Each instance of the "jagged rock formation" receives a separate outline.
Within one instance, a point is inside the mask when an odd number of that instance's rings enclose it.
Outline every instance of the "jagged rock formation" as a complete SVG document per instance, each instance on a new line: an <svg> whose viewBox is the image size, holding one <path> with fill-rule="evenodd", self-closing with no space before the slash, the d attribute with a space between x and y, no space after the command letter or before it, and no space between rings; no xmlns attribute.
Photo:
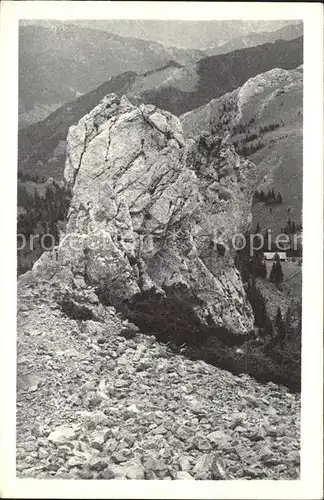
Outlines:
<svg viewBox="0 0 324 500"><path fill-rule="evenodd" d="M188 359L143 330L146 325L152 334L168 332L175 341L198 339L200 334L242 334L252 327L252 317L238 272L234 268L229 244L233 233L244 231L250 219L250 198L255 172L254 165L242 159L220 138L203 134L185 143L178 119L152 106L133 107L127 99L110 95L69 131L65 175L73 187L73 196L66 230L56 251L44 253L29 272L19 278L17 320L17 434L16 471L20 478L228 480L233 479L295 479L299 477L299 433L300 397L273 383L262 385L244 374L238 376L204 362ZM132 322L116 311L120 305Z"/></svg>
<svg viewBox="0 0 324 500"><path fill-rule="evenodd" d="M169 113L148 105L133 106L127 99L111 94L69 130L65 176L74 189L65 235L61 239L58 250L52 254L44 254L34 267L33 274L56 276L64 287L72 283L79 291L89 284L105 303L121 308L136 323L153 331L162 331L179 341L187 340L188 336L198 339L204 334L229 335L244 335L253 328L253 316L245 295L240 276L233 264L232 237L238 233L244 232L250 221L250 204L255 178L254 164L240 158L223 139L206 134L185 144L179 120Z"/></svg>

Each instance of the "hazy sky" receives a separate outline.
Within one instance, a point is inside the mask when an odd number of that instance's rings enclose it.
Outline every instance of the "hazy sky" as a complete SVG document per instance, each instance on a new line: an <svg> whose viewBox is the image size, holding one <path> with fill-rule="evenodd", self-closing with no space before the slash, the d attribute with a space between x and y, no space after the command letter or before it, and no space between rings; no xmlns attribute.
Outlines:
<svg viewBox="0 0 324 500"><path fill-rule="evenodd" d="M269 31L273 31L281 27L286 24L295 24L299 21L214 21L167 21L145 20L92 20L76 21L70 20L75 24L89 28L98 29L117 34L121 36L133 37L158 42L168 46L173 46L187 48L199 48L201 49L214 46L231 38L252 32ZM28 23L39 24L44 24L51 23L51 21L31 21Z"/></svg>

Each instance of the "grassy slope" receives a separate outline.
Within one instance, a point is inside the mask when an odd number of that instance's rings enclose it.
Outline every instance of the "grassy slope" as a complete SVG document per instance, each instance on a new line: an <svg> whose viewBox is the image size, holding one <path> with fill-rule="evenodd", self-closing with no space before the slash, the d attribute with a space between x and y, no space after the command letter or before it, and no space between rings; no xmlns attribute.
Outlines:
<svg viewBox="0 0 324 500"><path fill-rule="evenodd" d="M230 125L231 141L241 143L238 147L255 145L261 140L264 144L263 148L258 150L249 156L250 160L264 168L267 174L259 187L265 190L274 187L276 192L280 191L283 198L283 205L276 205L271 208L259 202L253 206L253 228L259 223L263 232L266 228L271 229L274 237L286 226L286 221L289 216L297 222L301 222L302 204L302 84L298 83L292 88L281 94L275 95L274 91L283 89L286 83L272 81L271 87L266 83L264 89L255 95L251 92L252 97L248 95L249 88L244 92L235 91L210 102L209 104L191 112L182 115L181 120L187 136L198 130L208 129L210 120L214 119L219 123L223 105L231 106L231 110L225 114L233 113ZM246 125L252 117L256 121L242 133L233 133L233 125ZM260 134L260 128L274 124L280 124L278 129ZM241 142L245 137L254 133L258 135L257 139L249 142ZM238 101L243 101L243 105L237 107ZM242 114L237 113L240 107Z"/></svg>
<svg viewBox="0 0 324 500"><path fill-rule="evenodd" d="M274 206L271 213L269 207L259 203L253 206L253 215L254 225L259 223L262 228L271 228L273 235L281 232L281 228L286 225L286 221L289 216L299 223L301 220L302 206L302 88L280 95L267 106L259 119L255 123L263 126L273 123L284 123L276 130L266 134L266 140L268 144L265 148L258 150L249 157L254 163L271 162L274 157L276 161L276 166L270 178L270 183L265 182L264 187L274 187L275 192L281 191L283 199L283 204ZM251 102L250 107L252 110L255 104ZM272 145L268 145L271 140L276 142Z"/></svg>
<svg viewBox="0 0 324 500"><path fill-rule="evenodd" d="M267 280L257 278L258 287L266 300L266 305L271 318L274 319L277 311L277 308L280 307L283 314L285 314L292 301L299 300L301 299L302 287L302 267L298 265L298 262L281 262L284 278L279 288L275 285ZM267 275L269 278L272 266L271 262L266 262L267 270Z"/></svg>

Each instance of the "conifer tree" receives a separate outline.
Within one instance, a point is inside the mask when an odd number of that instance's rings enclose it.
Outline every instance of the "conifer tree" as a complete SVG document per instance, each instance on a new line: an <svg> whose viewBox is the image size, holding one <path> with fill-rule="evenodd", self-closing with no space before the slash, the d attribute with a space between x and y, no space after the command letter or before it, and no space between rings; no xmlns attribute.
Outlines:
<svg viewBox="0 0 324 500"><path fill-rule="evenodd" d="M271 269L270 276L269 278L271 282L275 282L275 269L276 263L274 262Z"/></svg>
<svg viewBox="0 0 324 500"><path fill-rule="evenodd" d="M285 323L283 320L281 311L280 306L278 306L276 315L275 322L276 329L278 333L278 337L280 341L284 340L285 338L286 332Z"/></svg>
<svg viewBox="0 0 324 500"><path fill-rule="evenodd" d="M283 273L281 264L280 259L278 254L276 254L276 275L275 280L277 284L281 283L283 280Z"/></svg>
<svg viewBox="0 0 324 500"><path fill-rule="evenodd" d="M267 315L265 321L264 329L266 334L270 336L271 338L273 335L273 333L274 331L272 322L268 314Z"/></svg>
<svg viewBox="0 0 324 500"><path fill-rule="evenodd" d="M291 336L293 332L292 317L292 312L291 307L288 307L286 314L284 323L285 325L285 329L287 337L289 337Z"/></svg>
<svg viewBox="0 0 324 500"><path fill-rule="evenodd" d="M262 328L264 327L266 323L267 313L264 298L261 293L256 286L256 282L254 276L248 281L247 297L252 307L254 313L255 321L258 326Z"/></svg>
<svg viewBox="0 0 324 500"><path fill-rule="evenodd" d="M280 306L278 306L277 309L275 321L275 325L278 330L279 330L282 324L282 315Z"/></svg>
<svg viewBox="0 0 324 500"><path fill-rule="evenodd" d="M262 261L260 265L260 277L264 279L268 278L267 277L267 269L266 265L264 261Z"/></svg>
<svg viewBox="0 0 324 500"><path fill-rule="evenodd" d="M277 285L283 281L283 274L282 267L280 261L279 255L277 253L275 256L275 261L273 264L270 275L270 281L271 281L277 284Z"/></svg>

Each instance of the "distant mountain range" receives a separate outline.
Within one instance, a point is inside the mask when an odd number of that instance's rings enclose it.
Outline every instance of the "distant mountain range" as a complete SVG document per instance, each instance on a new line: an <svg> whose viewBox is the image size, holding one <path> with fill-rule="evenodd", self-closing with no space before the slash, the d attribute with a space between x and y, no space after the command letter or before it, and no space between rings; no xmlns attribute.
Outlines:
<svg viewBox="0 0 324 500"><path fill-rule="evenodd" d="M180 64L194 63L205 55L202 51L173 48L169 49L155 42L120 36L102 31L89 29L71 24L55 22L47 22L46 27L35 25L21 26L19 34L19 116L20 128L40 120L62 105L95 88L113 76L132 70L140 73L159 68L167 64L170 60L174 60Z"/></svg>
<svg viewBox="0 0 324 500"><path fill-rule="evenodd" d="M112 91L120 95L125 94L134 102L152 103L175 114L179 115L196 108L241 86L250 78L262 72L275 68L292 69L303 63L303 42L301 37L295 40L278 42L240 50L227 54L209 57L201 60L197 63L180 67L175 61L169 62L159 69L147 71L141 74L134 72L127 72L112 78L97 88L58 109L44 120L19 131L19 170L31 174L45 178L50 177L62 178L65 155L64 143L68 128L97 105L103 97Z"/></svg>
<svg viewBox="0 0 324 500"><path fill-rule="evenodd" d="M132 20L79 20L74 22L79 26L102 30L110 33L114 33L121 36L138 38L149 41L154 41L167 47L172 46L180 48L205 50L207 48L218 47L226 43L235 38L248 36L252 33L260 33L264 36L279 29L295 25L300 23L300 21L285 20L249 20L244 21L240 20L223 20L193 21L169 20L165 21L161 20L149 20L137 19L136 21ZM265 39L258 43L263 43L271 40ZM49 21L42 21L43 24Z"/></svg>
<svg viewBox="0 0 324 500"><path fill-rule="evenodd" d="M189 73L188 68L178 70L175 74L157 88L148 89L140 93L139 98L142 102L153 103L160 108L170 111L174 114L179 115L203 105L211 100L239 87L252 77L276 67L286 69L293 69L303 63L303 36L289 41L279 40L274 42L234 51L227 54L212 56L199 60L196 64L192 65Z"/></svg>
<svg viewBox="0 0 324 500"><path fill-rule="evenodd" d="M134 71L140 74L168 65L171 61L187 68L178 74L172 84L186 91L185 81L195 79L195 66L191 70L192 65L207 55L220 54L281 39L288 40L302 35L302 24L293 24L283 21L260 21L256 22L226 21L193 22L173 21L166 29L164 21L93 21L63 22L42 20L38 21L21 21L19 39L19 128L23 128L45 118L51 113L66 103L96 88L111 77L129 71ZM188 46L195 42L198 49ZM161 40L163 44L151 40Z"/></svg>
<svg viewBox="0 0 324 500"><path fill-rule="evenodd" d="M217 46L204 50L207 55L225 54L232 51L245 48L273 42L277 40L291 40L299 37L303 35L303 23L299 23L297 24L292 24L286 25L274 31L265 31L248 33L241 36L237 36Z"/></svg>

